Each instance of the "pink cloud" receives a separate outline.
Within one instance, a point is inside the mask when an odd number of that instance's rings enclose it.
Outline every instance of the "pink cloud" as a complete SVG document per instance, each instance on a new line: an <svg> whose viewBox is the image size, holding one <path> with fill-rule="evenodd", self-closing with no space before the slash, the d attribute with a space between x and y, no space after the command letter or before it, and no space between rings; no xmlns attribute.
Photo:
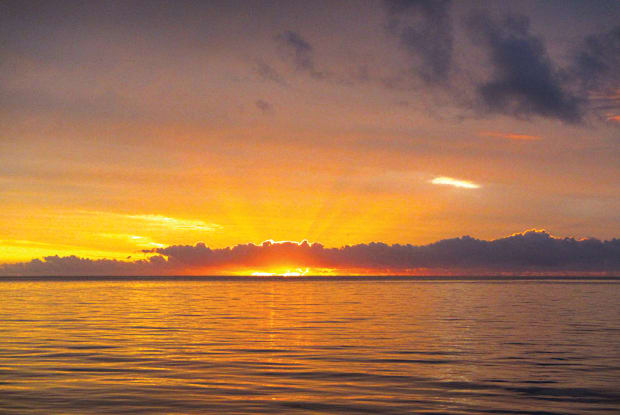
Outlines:
<svg viewBox="0 0 620 415"><path fill-rule="evenodd" d="M481 137L482 136L507 139L512 140L523 140L527 141L540 140L541 138L540 136L524 134L512 133L495 132L489 131L485 131L480 133Z"/></svg>

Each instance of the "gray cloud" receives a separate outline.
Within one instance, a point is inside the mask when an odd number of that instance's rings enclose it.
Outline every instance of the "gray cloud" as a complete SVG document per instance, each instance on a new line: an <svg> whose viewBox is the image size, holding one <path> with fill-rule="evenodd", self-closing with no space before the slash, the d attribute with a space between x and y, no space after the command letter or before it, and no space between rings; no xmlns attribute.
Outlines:
<svg viewBox="0 0 620 415"><path fill-rule="evenodd" d="M162 256L153 256L147 260L127 261L122 261L111 259L90 259L73 256L60 257L56 255L44 257L43 260L39 259L34 259L28 262L0 265L0 275L24 275L55 276L59 275L66 276L89 276L93 275L100 276L127 275L155 275L168 274L171 269L167 261Z"/></svg>
<svg viewBox="0 0 620 415"><path fill-rule="evenodd" d="M389 16L388 31L398 37L400 43L415 61L414 71L421 79L430 84L448 81L453 61L453 33L450 12L451 0L386 0Z"/></svg>
<svg viewBox="0 0 620 415"><path fill-rule="evenodd" d="M222 249L210 249L203 242L195 245L179 245L143 251L155 255L147 260L134 261L100 260L53 256L16 264L7 264L0 266L0 275L164 275L199 270L207 274L210 270L278 266L332 268L347 272L358 270L381 273L403 273L421 271L430 274L487 274L491 273L530 274L540 274L574 272L613 274L620 274L620 240L601 241L596 239L557 238L544 231L530 231L490 241L481 240L466 236L460 238L448 239L422 246L377 243L361 244L336 248L325 248L321 244L304 242L300 244L291 242L277 243L266 242L261 245L244 244Z"/></svg>
<svg viewBox="0 0 620 415"><path fill-rule="evenodd" d="M276 36L276 39L279 44L286 55L293 63L298 71L302 71L307 73L312 77L318 79L324 79L327 75L325 72L317 70L316 67L314 57L314 50L311 44L298 33L293 31L286 31Z"/></svg>
<svg viewBox="0 0 620 415"><path fill-rule="evenodd" d="M614 87L619 87L620 75L620 25L609 32L586 37L582 45L576 54L575 59L575 71L581 80L586 83L589 89L610 87L610 82Z"/></svg>
<svg viewBox="0 0 620 415"><path fill-rule="evenodd" d="M477 85L477 91L486 110L492 113L498 113L520 117L537 116L559 119L566 122L579 122L582 117L581 100L564 85L562 75L553 65L548 55L543 40L529 33L529 20L525 17L507 16L500 22L495 21L485 14L479 14L469 18L467 23L473 40L486 50L492 69L492 78Z"/></svg>

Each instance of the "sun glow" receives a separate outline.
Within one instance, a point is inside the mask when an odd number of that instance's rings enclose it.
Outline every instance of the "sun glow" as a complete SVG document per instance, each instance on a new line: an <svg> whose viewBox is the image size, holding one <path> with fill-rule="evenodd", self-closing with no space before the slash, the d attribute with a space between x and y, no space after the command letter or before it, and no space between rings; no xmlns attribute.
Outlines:
<svg viewBox="0 0 620 415"><path fill-rule="evenodd" d="M287 277L292 276L303 276L309 273L309 268L299 268L292 270L288 269L284 271L255 271L250 274L253 276L283 276Z"/></svg>
<svg viewBox="0 0 620 415"><path fill-rule="evenodd" d="M274 276L279 277L292 277L315 276L334 276L341 275L337 269L327 268L323 268L284 266L282 267L278 266L276 267L269 267L261 269L240 269L233 271L224 271L222 275L254 276L255 277L270 277Z"/></svg>

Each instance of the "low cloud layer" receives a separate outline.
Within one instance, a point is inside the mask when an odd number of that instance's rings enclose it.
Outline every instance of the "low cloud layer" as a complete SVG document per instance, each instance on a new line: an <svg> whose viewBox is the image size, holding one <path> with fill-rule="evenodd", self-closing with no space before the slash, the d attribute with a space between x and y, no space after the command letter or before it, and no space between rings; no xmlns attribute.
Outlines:
<svg viewBox="0 0 620 415"><path fill-rule="evenodd" d="M16 276L25 275L139 275L212 274L267 269L277 267L304 267L333 270L337 274L460 274L551 274L574 273L620 275L620 239L602 241L594 239L557 238L544 231L531 230L504 238L488 241L473 238L468 236L440 241L422 246L376 243L352 245L339 248L326 248L319 243L266 242L261 245L244 244L222 249L210 249L203 242L195 245L178 245L142 251L150 258L136 261L123 261L104 259L93 260L73 256L65 257L52 256L27 262L0 266L0 275Z"/></svg>

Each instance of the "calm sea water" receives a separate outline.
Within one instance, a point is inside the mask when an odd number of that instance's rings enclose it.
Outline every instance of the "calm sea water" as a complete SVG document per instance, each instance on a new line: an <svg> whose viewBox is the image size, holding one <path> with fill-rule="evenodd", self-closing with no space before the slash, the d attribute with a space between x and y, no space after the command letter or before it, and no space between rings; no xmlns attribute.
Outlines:
<svg viewBox="0 0 620 415"><path fill-rule="evenodd" d="M620 282L504 281L500 282L332 281L251 281L70 281L0 282L0 414L63 414L334 413L551 414L620 414Z"/></svg>

